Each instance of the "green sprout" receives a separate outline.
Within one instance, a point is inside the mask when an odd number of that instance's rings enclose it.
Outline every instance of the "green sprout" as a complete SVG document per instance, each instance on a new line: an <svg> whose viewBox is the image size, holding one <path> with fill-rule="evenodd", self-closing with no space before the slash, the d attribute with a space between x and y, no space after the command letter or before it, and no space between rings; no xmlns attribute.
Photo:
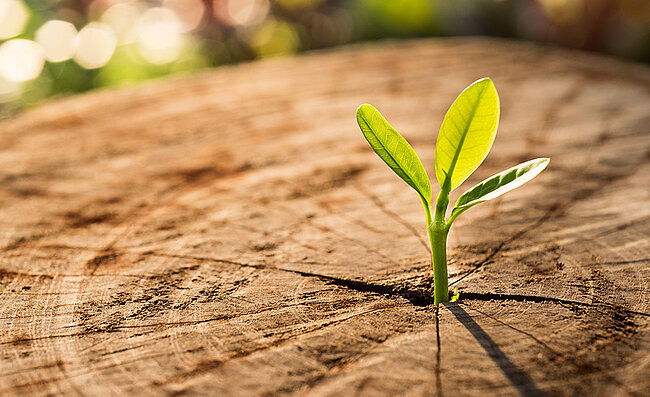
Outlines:
<svg viewBox="0 0 650 397"><path fill-rule="evenodd" d="M425 210L427 229L430 241L434 274L434 299L436 304L449 301L448 278L446 252L447 237L452 224L458 216L471 207L499 196L522 185L537 176L549 163L550 158L539 158L528 161L494 175L474 186L459 197L449 217L445 220L449 199L449 194L471 175L486 157L493 143L498 126L500 110L498 94L492 81L487 77L475 82L465 89L452 104L444 118L437 140L435 151L435 173L440 189L435 205L434 216L431 216L432 192L430 181L425 169L413 148L385 119L372 105L364 104L357 109L357 121L364 136L378 156L399 176L418 193Z"/></svg>

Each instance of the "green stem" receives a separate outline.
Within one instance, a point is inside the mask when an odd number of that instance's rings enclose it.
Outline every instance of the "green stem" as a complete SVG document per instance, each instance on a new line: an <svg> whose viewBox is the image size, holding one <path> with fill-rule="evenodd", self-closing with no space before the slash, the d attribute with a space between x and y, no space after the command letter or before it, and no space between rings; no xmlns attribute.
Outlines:
<svg viewBox="0 0 650 397"><path fill-rule="evenodd" d="M449 300L448 273L446 255L446 243L448 230L429 230L430 237L431 241L434 276L434 296L435 304L438 305L442 302L448 302Z"/></svg>
<svg viewBox="0 0 650 397"><path fill-rule="evenodd" d="M440 303L449 301L447 260L446 259L446 244L449 228L444 219L449 201L449 192L442 190L437 198L433 222L431 222L430 210L427 210L427 228L430 240L431 246L434 275L434 299L436 306Z"/></svg>

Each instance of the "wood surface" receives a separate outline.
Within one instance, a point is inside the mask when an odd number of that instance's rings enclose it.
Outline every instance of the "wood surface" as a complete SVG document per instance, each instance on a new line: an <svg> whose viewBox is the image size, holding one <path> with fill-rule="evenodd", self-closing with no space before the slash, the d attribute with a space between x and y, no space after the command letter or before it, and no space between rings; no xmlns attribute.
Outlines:
<svg viewBox="0 0 650 397"><path fill-rule="evenodd" d="M647 67L587 54L506 41L470 38L378 43L217 69L199 74L56 100L0 122L0 395L132 396L355 396L647 396L650 389L650 132L650 71ZM432 177L436 135L446 109L465 85L489 75L500 93L503 115L492 152L459 192L493 173L535 157L550 156L551 164L537 179L497 200L473 208L458 219L447 243L451 287L461 290L460 303L432 306L432 275L422 208L417 195L382 163L365 142L355 123L355 108L362 103L373 103L413 145Z"/></svg>

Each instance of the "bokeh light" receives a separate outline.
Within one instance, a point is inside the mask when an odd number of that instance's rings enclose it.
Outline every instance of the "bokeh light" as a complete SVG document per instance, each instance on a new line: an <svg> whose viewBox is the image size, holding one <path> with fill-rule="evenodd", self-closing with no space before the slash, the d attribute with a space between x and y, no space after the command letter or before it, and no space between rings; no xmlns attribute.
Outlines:
<svg viewBox="0 0 650 397"><path fill-rule="evenodd" d="M89 24L81 30L77 36L76 43L76 52L74 59L78 64L86 69L94 69L102 67L109 61L115 50L116 44L116 38L112 29L107 25L100 23L94 22Z"/></svg>
<svg viewBox="0 0 650 397"><path fill-rule="evenodd" d="M610 54L650 63L650 0L402 0L398 1L380 0L89 0L0 0L0 44L4 49L3 67L9 78L0 76L0 117L10 111L31 105L50 96L84 91L103 86L131 84L158 76L269 57L290 55L303 51L387 38L483 35L527 40ZM16 39L34 40L28 44L24 42L12 43ZM85 69L95 69L93 73L84 73ZM16 51L16 45L26 51Z"/></svg>
<svg viewBox="0 0 650 397"><path fill-rule="evenodd" d="M273 20L268 20L256 30L255 30L251 38L251 43L258 55L265 57L291 54L297 51L299 44L299 39L297 33L291 25L281 21Z"/></svg>
<svg viewBox="0 0 650 397"><path fill-rule="evenodd" d="M40 46L34 41L22 39L14 39L4 43L0 47L0 75L9 82L24 82L36 78L42 71L44 64L44 58Z"/></svg>
<svg viewBox="0 0 650 397"><path fill-rule="evenodd" d="M117 3L106 10L101 17L101 21L111 28L115 33L117 37L118 43L123 44L131 43L137 40L138 34L138 22L145 8L139 3L132 2L128 3Z"/></svg>
<svg viewBox="0 0 650 397"><path fill-rule="evenodd" d="M197 28L203 19L205 11L205 6L202 0L163 0L162 7L172 10L180 20L183 32L191 31Z"/></svg>
<svg viewBox="0 0 650 397"><path fill-rule="evenodd" d="M38 29L36 33L36 41L42 48L45 58L51 62L61 62L70 59L74 56L76 48L76 42L77 30L71 23L59 20L50 20Z"/></svg>
<svg viewBox="0 0 650 397"><path fill-rule="evenodd" d="M148 10L143 14L139 22L139 36L138 38L140 54L147 60L155 64L162 64L171 62L178 58L181 51L183 42L182 37L182 24L180 20L172 10L166 8L156 7Z"/></svg>
<svg viewBox="0 0 650 397"><path fill-rule="evenodd" d="M21 0L0 0L0 40L10 38L21 34L22 33L29 18L29 12L24 4Z"/></svg>
<svg viewBox="0 0 650 397"><path fill-rule="evenodd" d="M262 23L269 13L270 8L270 4L268 0L214 0L213 5L215 16L219 19L230 25L240 25L247 26Z"/></svg>

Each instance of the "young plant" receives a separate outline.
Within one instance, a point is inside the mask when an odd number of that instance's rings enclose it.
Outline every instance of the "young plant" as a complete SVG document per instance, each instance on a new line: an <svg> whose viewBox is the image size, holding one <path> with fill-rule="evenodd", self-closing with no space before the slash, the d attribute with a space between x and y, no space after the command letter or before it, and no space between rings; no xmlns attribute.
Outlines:
<svg viewBox="0 0 650 397"><path fill-rule="evenodd" d="M490 200L524 184L539 174L549 163L549 158L540 158L528 161L494 175L474 186L459 197L448 219L445 219L449 200L449 194L471 175L487 156L495 137L500 115L499 97L492 81L487 77L473 83L462 92L450 107L444 119L438 135L435 151L435 173L440 189L435 205L434 216L431 216L432 192L429 178L425 169L413 148L385 119L372 105L364 104L357 109L357 121L364 136L378 156L399 176L418 193L424 207L428 234L430 239L434 276L434 292L435 304L449 301L446 243L450 227L459 215L475 205Z"/></svg>

